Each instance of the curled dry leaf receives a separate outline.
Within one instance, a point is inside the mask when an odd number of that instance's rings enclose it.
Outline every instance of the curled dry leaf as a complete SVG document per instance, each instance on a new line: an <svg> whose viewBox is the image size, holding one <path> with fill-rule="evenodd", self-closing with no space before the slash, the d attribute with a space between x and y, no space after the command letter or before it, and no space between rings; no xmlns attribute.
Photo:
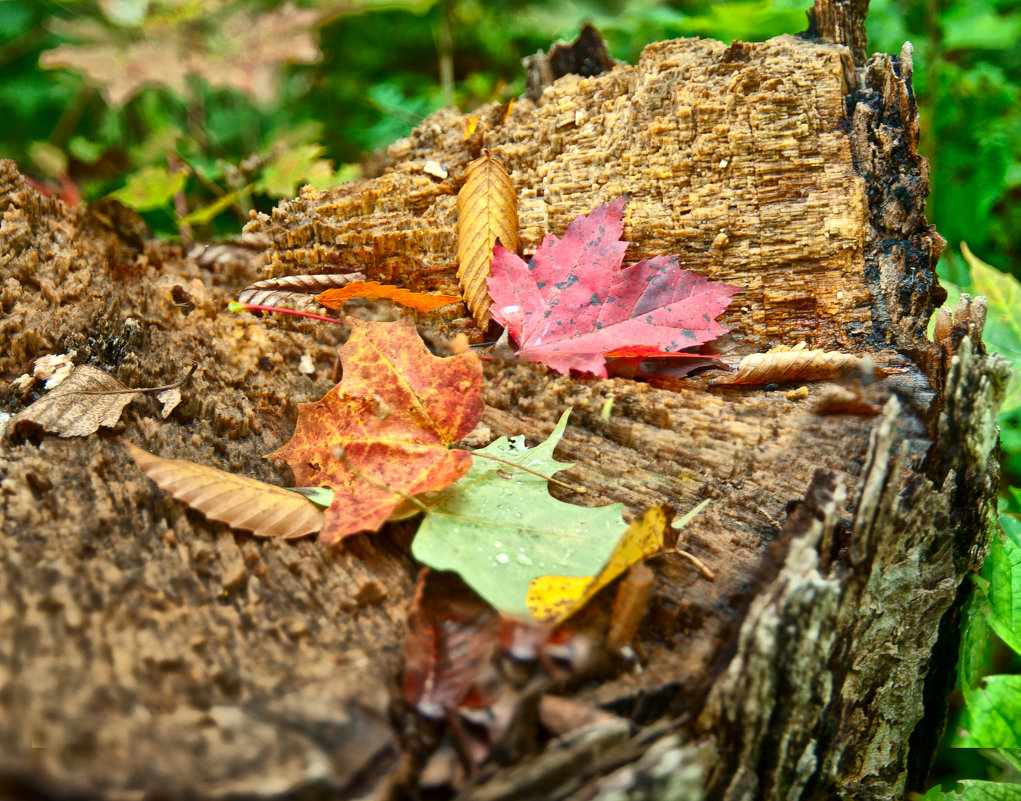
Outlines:
<svg viewBox="0 0 1021 801"><path fill-rule="evenodd" d="M771 383L788 383L830 379L866 370L867 361L853 354L817 349L805 349L803 344L794 347L778 346L765 353L748 355L741 359L735 375L714 381L714 385L764 384Z"/></svg>
<svg viewBox="0 0 1021 801"><path fill-rule="evenodd" d="M182 399L180 386L175 386L160 392L156 395L157 400L164 405L161 411L161 418L165 420L181 402Z"/></svg>
<svg viewBox="0 0 1021 801"><path fill-rule="evenodd" d="M447 305L462 302L462 297L439 294L429 294L416 292L391 285L382 284L375 282L352 281L342 288L333 288L320 293L317 298L318 303L330 309L341 309L346 302L354 298L375 299L385 299L423 313L428 313Z"/></svg>
<svg viewBox="0 0 1021 801"><path fill-rule="evenodd" d="M316 301L312 296L320 294L330 289L342 287L355 281L364 281L365 275L361 273L343 274L291 275L257 281L242 289L237 298L240 303L271 306L279 305L280 301L287 301L304 307L313 305Z"/></svg>
<svg viewBox="0 0 1021 801"><path fill-rule="evenodd" d="M142 393L137 390L131 390L116 379L98 368L88 365L79 365L55 388L11 419L9 429L12 433L25 424L35 424L47 431L63 437L85 436L96 432L100 426L112 427L116 425L123 410L130 402Z"/></svg>
<svg viewBox="0 0 1021 801"><path fill-rule="evenodd" d="M494 244L498 240L509 251L516 252L519 246L518 233L517 200L512 182L504 166L487 151L484 155L469 164L465 182L457 196L458 218L457 230L458 244L458 278L464 299L479 327L484 330L489 324L491 303L487 284Z"/></svg>
<svg viewBox="0 0 1021 801"><path fill-rule="evenodd" d="M261 537L295 538L318 532L323 526L324 516L317 506L303 496L288 489L192 462L158 457L128 442L123 442L124 447L149 478L174 497L212 519Z"/></svg>

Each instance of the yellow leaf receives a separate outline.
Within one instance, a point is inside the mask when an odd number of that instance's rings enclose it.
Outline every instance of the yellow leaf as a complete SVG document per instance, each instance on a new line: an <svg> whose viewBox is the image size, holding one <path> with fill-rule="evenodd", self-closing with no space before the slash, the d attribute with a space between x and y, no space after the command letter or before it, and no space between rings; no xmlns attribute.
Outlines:
<svg viewBox="0 0 1021 801"><path fill-rule="evenodd" d="M331 288L319 294L316 301L330 309L340 309L346 301L357 297L367 299L387 299L404 306L425 313L430 312L447 305L463 302L459 296L420 293L390 285L386 285L373 281L366 282L353 281L340 288Z"/></svg>
<svg viewBox="0 0 1021 801"><path fill-rule="evenodd" d="M147 475L160 487L209 518L263 537L294 538L318 532L324 524L324 515L313 503L297 493L281 487L184 460L175 460L158 457L125 441L123 445Z"/></svg>
<svg viewBox="0 0 1021 801"><path fill-rule="evenodd" d="M465 183L457 196L458 216L458 279L465 301L480 329L488 328L490 301L487 283L494 244L498 239L507 250L515 253L519 248L518 233L517 200L512 182L504 166L487 152L468 165Z"/></svg>
<svg viewBox="0 0 1021 801"><path fill-rule="evenodd" d="M651 508L631 524L618 543L604 567L596 576L577 577L550 575L533 579L530 583L527 598L527 607L534 620L545 623L560 623L583 607L598 591L634 564L663 550L670 516L662 505Z"/></svg>

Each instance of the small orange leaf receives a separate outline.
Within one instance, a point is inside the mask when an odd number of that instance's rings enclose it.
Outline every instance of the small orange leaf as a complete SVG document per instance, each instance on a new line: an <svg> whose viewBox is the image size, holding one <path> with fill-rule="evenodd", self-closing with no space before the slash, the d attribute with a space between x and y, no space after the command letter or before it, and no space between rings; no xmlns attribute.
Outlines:
<svg viewBox="0 0 1021 801"><path fill-rule="evenodd" d="M438 294L425 294L373 281L365 282L358 281L349 283L345 287L328 289L317 296L317 302L330 309L341 309L345 302L354 298L375 299L386 299L423 313L428 313L447 305L463 302L461 297Z"/></svg>
<svg viewBox="0 0 1021 801"><path fill-rule="evenodd" d="M527 598L527 606L532 616L537 622L552 623L561 622L582 608L598 591L634 564L663 550L669 521L667 510L661 505L649 509L639 518L632 523L615 548L604 566L597 575L580 577L551 575L535 578L530 583Z"/></svg>
<svg viewBox="0 0 1021 801"><path fill-rule="evenodd" d="M352 336L337 350L343 365L343 380L318 402L299 404L297 425L292 439L268 457L287 460L299 486L330 486L335 494L319 541L330 544L357 532L379 529L406 496L443 489L461 477L473 463L468 451L451 450L452 445L472 431L482 417L482 364L474 352L441 359L430 354L412 324L405 322L389 323L367 322L347 317Z"/></svg>
<svg viewBox="0 0 1021 801"><path fill-rule="evenodd" d="M318 532L323 527L324 515L311 501L288 489L192 462L158 457L124 440L123 445L146 474L160 487L209 518L263 537L295 538Z"/></svg>
<svg viewBox="0 0 1021 801"><path fill-rule="evenodd" d="M484 155L468 164L465 182L457 196L458 216L457 232L458 240L458 279L465 301L478 325L484 330L489 324L491 303L487 282L494 245L497 240L509 251L516 252L519 245L518 232L517 199L512 182L503 164L486 151Z"/></svg>

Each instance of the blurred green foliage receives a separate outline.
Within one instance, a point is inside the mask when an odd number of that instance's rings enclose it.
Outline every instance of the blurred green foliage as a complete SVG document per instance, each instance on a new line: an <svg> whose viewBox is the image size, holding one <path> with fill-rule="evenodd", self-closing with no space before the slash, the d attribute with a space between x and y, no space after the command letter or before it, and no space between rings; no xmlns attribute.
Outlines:
<svg viewBox="0 0 1021 801"><path fill-rule="evenodd" d="M484 102L509 100L525 89L521 59L559 39L572 39L587 21L601 29L613 57L634 63L648 42L682 36L758 40L805 29L808 0L230 0L0 0L0 156L11 157L41 185L74 201L112 195L139 210L161 236L195 232L209 238L236 234L251 209L265 210L306 183L327 187L379 169L384 148L445 103L469 110ZM915 48L915 89L922 125L920 151L930 159L932 192L926 214L950 243L939 270L955 289L990 296L987 344L1008 356L1021 376L1021 334L1016 317L1021 286L1007 273L1021 273L1021 8L1015 0L871 0L868 24L871 50L898 53L907 39ZM1021 593L1010 567L1017 554L1016 540L1000 540L967 613L960 682L968 710L955 727L973 738L990 732L997 711L1016 701L1016 654L1004 644L1004 611ZM1021 477L1021 383L1016 382L1001 419L1007 476ZM995 778L996 772L967 761L963 749L942 778ZM947 797L993 798L986 783L970 781ZM989 751L995 763L1017 772L1017 751ZM999 690L983 679L992 674L1008 677L1001 703L987 703ZM1003 273L972 256L963 241Z"/></svg>
<svg viewBox="0 0 1021 801"><path fill-rule="evenodd" d="M613 56L634 63L647 42L682 36L756 40L805 29L806 0L288 0L0 0L0 113L7 122L0 134L0 153L73 198L78 190L89 200L123 188L130 199L158 168L187 174L177 207L160 192L141 201L151 226L173 235L185 214L205 237L235 233L251 207L265 208L303 182L326 186L378 169L382 150L446 102L468 110L485 101L510 99L524 89L520 59L560 38L571 39L587 21L601 29ZM1021 10L1014 0L872 0L868 22L872 49L897 53L906 39L915 46L915 85L923 126L921 151L931 159L933 189L928 215L954 248L963 240L996 265L1021 265L1021 102ZM967 285L967 265L948 255L944 275ZM177 167L165 162L173 151Z"/></svg>

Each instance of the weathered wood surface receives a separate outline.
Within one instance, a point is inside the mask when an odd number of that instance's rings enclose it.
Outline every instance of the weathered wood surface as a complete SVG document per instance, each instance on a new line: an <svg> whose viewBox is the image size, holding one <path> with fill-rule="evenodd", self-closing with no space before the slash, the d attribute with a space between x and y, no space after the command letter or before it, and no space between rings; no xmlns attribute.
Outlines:
<svg viewBox="0 0 1021 801"><path fill-rule="evenodd" d="M792 798L895 798L923 772L953 660L954 596L982 553L995 484L994 409L1004 372L970 343L982 330L978 310L935 347L925 343L924 327L939 294L933 271L943 242L921 216L927 185L905 60L878 57L856 74L846 48L782 37L759 45L685 40L650 45L639 62L593 78L563 77L535 104L482 108L480 129L466 139L462 114L442 110L389 150L395 166L381 177L323 193L309 191L246 226L240 258L188 258L123 231L123 222L38 198L6 163L2 181L0 376L10 383L40 355L73 350L130 385L165 383L194 361L199 368L180 408L163 423L153 401L136 402L116 433L152 451L279 481L287 476L260 458L289 437L297 404L325 393L339 333L311 324L227 315L223 304L249 280L292 273L354 271L420 288L455 290L455 196L467 164L484 146L505 162L519 191L523 251L601 202L632 193L625 217L629 259L678 252L682 266L746 287L724 317L734 355L792 343L868 354L890 373L878 380L811 384L805 401L765 388L712 388L695 378L672 392L627 380L556 377L534 364L487 367L486 414L476 442L507 433L544 437L566 405L575 409L558 456L578 464L570 479L589 487L588 504L622 501L631 515L656 502L686 510L707 497L712 503L685 531L686 546L714 567L718 580L708 584L681 557L659 557L653 599L637 645L643 664L570 690L572 697L609 708L624 719L572 732L512 767L490 769L461 791L464 798L587 797L627 791L635 797ZM110 798L319 797L412 793L423 756L395 693L406 608L415 569L405 551L412 528L399 526L327 551L310 543L258 541L190 513L151 485L106 432L72 442L41 435L0 448L0 791ZM819 413L821 400L846 390L883 414ZM34 396L5 383L4 407L15 411ZM187 316L171 300L174 285L190 292L197 308ZM445 181L422 171L430 158L445 165ZM303 352L314 357L313 377L296 370ZM614 415L605 422L599 412L612 395ZM443 331L464 330L466 321L447 320Z"/></svg>

